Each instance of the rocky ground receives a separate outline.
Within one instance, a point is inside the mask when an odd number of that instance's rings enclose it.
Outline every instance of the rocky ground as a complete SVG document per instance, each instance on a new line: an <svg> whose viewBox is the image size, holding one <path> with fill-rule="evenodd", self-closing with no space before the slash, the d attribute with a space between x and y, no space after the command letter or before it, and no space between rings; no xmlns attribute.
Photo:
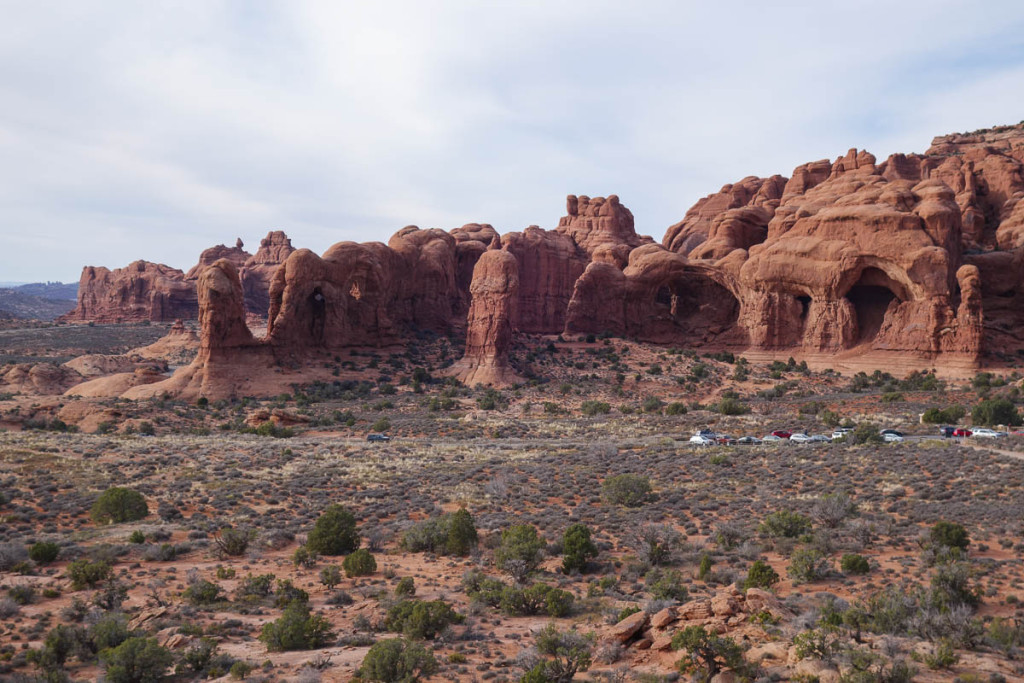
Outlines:
<svg viewBox="0 0 1024 683"><path fill-rule="evenodd" d="M248 680L351 680L359 668L372 680L373 645L398 638L438 680L519 681L532 666L553 681L556 661L578 669L576 680L667 680L699 670L725 680L1020 680L1024 501L1024 437L951 443L918 418L930 408L973 408L995 399L1018 403L1017 375L977 373L963 378L815 370L796 359L749 359L655 347L614 338L527 337L513 345L511 364L523 381L505 390L465 387L442 376L457 354L454 340L428 336L410 350L356 350L326 361L337 380L302 386L272 399L131 401L11 390L0 402L0 537L0 678L94 680L103 672L112 681L131 656L186 681L245 674ZM736 436L787 428L827 434L839 423L863 427L845 444L696 448L688 437L703 426ZM316 522L335 503L349 510L375 566L346 577L350 546L340 556L317 552ZM135 491L146 505L127 521L109 524L91 514L102 493L115 486ZM476 543L449 545L453 513L465 508L477 533ZM896 444L852 443L894 426L917 438ZM306 635L282 649L271 633L288 617ZM111 326L106 349L116 359L138 350L124 347ZM75 361L76 372L90 372L104 364L95 353ZM367 443L370 432L388 433L390 442ZM546 654L553 640L563 644L561 659ZM67 341L64 346L96 350L95 342ZM413 620L410 601L430 601Z"/></svg>

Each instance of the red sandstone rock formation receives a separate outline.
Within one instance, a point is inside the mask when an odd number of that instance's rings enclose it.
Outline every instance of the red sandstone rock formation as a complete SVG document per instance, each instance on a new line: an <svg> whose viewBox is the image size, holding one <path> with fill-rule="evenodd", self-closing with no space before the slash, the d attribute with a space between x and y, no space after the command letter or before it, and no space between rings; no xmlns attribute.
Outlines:
<svg viewBox="0 0 1024 683"><path fill-rule="evenodd" d="M242 268L254 256L238 246L242 240L238 239L235 247L228 247L222 244L211 247L203 251L200 256L197 264L186 273L185 278L189 280L196 280L204 269L220 259L225 259L231 262L237 268Z"/></svg>
<svg viewBox="0 0 1024 683"><path fill-rule="evenodd" d="M472 299L467 325L467 336L465 353L462 359L452 367L453 375L468 385L484 384L499 387L519 382L509 364L509 352L513 338L520 282L518 262L512 254L500 248L500 239L495 237L489 249L480 258L475 267L470 291Z"/></svg>
<svg viewBox="0 0 1024 683"><path fill-rule="evenodd" d="M90 266L83 269L79 285L77 307L60 319L68 321L123 322L151 321L156 322L169 322L179 318L195 318L198 309L194 288L184 281L184 274L180 270L164 265L141 261L137 261L124 268L111 271L107 268Z"/></svg>
<svg viewBox="0 0 1024 683"><path fill-rule="evenodd" d="M256 253L239 266L239 272L245 298L245 309L262 317L268 315L269 299L269 286L277 269L295 250L286 234L282 231L270 231L262 241Z"/></svg>
<svg viewBox="0 0 1024 683"><path fill-rule="evenodd" d="M786 178L777 175L766 179L750 176L735 184L726 185L717 193L699 200L687 213L682 221L668 228L662 243L670 251L687 254L707 240L711 234L713 222L724 212L745 207L767 207L774 208L783 194L784 187L788 187ZM802 169L798 168L794 175L794 181ZM761 227L767 227L766 220Z"/></svg>

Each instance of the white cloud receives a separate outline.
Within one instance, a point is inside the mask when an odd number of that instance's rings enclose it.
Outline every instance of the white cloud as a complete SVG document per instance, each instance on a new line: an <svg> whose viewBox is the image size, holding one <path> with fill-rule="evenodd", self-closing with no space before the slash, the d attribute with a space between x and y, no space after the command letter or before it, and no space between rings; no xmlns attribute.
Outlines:
<svg viewBox="0 0 1024 683"><path fill-rule="evenodd" d="M868 148L881 158L894 151L923 151L933 135L1023 119L1024 9L1015 3L913 2L808 3L528 2L510 4L457 2L90 2L9 5L0 37L0 280L74 278L85 263L119 266L141 257L188 269L203 247L241 236L251 247L267 229L285 228L296 244L320 251L339 239L384 240L405 224L450 228L469 221L489 221L503 231L556 223L566 194L618 194L637 216L638 228L658 238L698 198L746 175L788 174L797 163L843 154L848 147Z"/></svg>

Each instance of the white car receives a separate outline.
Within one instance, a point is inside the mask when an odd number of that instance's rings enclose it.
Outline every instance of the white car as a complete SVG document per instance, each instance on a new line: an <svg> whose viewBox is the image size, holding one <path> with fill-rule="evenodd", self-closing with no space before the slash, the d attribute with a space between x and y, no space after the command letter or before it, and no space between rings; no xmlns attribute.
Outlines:
<svg viewBox="0 0 1024 683"><path fill-rule="evenodd" d="M1006 437L1006 433L987 428L977 428L972 430L974 437L991 438L997 438Z"/></svg>
<svg viewBox="0 0 1024 683"><path fill-rule="evenodd" d="M689 438L689 443L704 446L711 445L715 443L714 439L708 437L700 434L696 434Z"/></svg>
<svg viewBox="0 0 1024 683"><path fill-rule="evenodd" d="M801 443L807 443L812 441L812 437L804 433L793 433L789 438L790 442Z"/></svg>
<svg viewBox="0 0 1024 683"><path fill-rule="evenodd" d="M882 435L885 443L891 443L900 442L904 441L904 437L898 434L892 433L886 433Z"/></svg>
<svg viewBox="0 0 1024 683"><path fill-rule="evenodd" d="M762 443L778 443L785 440L783 438L773 434L769 434L762 437L761 440Z"/></svg>
<svg viewBox="0 0 1024 683"><path fill-rule="evenodd" d="M832 440L838 439L846 437L852 430L849 428L838 428L830 435Z"/></svg>

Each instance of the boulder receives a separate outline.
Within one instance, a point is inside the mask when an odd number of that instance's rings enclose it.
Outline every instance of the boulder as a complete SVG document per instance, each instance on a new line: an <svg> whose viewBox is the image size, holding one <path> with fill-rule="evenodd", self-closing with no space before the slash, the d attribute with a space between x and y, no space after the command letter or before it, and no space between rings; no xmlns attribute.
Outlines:
<svg viewBox="0 0 1024 683"><path fill-rule="evenodd" d="M609 630L606 636L609 640L613 640L623 644L627 642L648 625L649 617L645 612L641 611L633 614L620 621Z"/></svg>

